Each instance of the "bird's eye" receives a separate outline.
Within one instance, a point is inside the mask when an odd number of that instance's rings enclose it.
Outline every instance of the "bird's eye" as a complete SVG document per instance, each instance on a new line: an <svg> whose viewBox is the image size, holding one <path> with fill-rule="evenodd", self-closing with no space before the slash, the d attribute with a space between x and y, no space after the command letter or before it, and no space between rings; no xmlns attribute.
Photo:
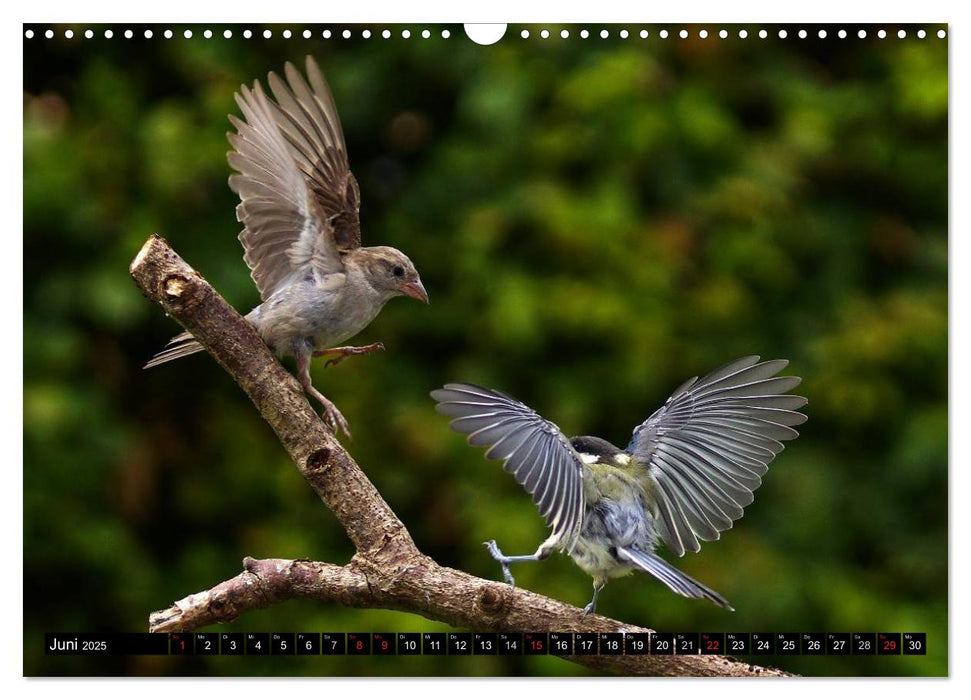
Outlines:
<svg viewBox="0 0 971 700"><path fill-rule="evenodd" d="M392 270L392 274L396 277L402 277L404 274L404 269L401 265L396 265Z"/></svg>

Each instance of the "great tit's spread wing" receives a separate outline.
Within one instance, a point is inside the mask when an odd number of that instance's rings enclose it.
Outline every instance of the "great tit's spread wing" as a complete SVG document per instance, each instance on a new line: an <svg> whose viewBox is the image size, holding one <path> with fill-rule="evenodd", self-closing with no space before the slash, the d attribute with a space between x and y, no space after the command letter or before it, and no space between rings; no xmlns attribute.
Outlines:
<svg viewBox="0 0 971 700"><path fill-rule="evenodd" d="M436 411L452 419L451 428L467 435L469 444L489 447L486 458L505 460L504 469L512 474L531 496L560 547L568 551L572 548L580 529L583 511L582 479L583 465L579 456L556 425L540 416L527 406L505 393L465 383L451 383L430 393L437 402Z"/></svg>
<svg viewBox="0 0 971 700"><path fill-rule="evenodd" d="M796 411L807 403L806 398L785 394L802 382L799 377L774 376L788 364L787 360L759 362L759 356L750 356L732 362L699 379L695 377L681 385L660 409L635 429L628 450L640 463L647 465L657 485L658 527L662 539L680 557L687 549L696 552L701 548L698 540L715 540L742 515L744 507L751 503L770 462L784 447L781 441L796 438L799 433L791 427L806 422L807 416Z"/></svg>
<svg viewBox="0 0 971 700"><path fill-rule="evenodd" d="M344 270L339 253L360 247L359 188L349 168L344 139L333 97L317 64L308 55L306 64L309 84L290 62L285 65L286 83L271 71L267 79L277 103L269 98L257 80L251 90L244 85L235 96L244 118L228 117L238 133L227 134L234 151L228 154L229 163L238 173L231 176L228 184L240 197L236 218L246 226L239 237L244 247L244 257L264 301L282 285L303 269L321 275Z"/></svg>

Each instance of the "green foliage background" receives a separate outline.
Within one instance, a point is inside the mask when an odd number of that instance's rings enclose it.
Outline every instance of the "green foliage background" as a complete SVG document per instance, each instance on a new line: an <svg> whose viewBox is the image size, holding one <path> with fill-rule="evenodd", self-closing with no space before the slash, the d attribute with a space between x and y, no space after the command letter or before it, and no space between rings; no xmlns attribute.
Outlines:
<svg viewBox="0 0 971 700"><path fill-rule="evenodd" d="M102 39L26 39L24 89L24 672L30 674L546 675L587 673L555 658L109 658L45 658L40 651L44 631L145 631L149 612L236 574L244 555L347 561L353 551L334 517L318 502L244 395L208 356L198 356L148 372L140 366L180 328L140 295L126 272L131 259L151 232L163 235L242 312L259 301L241 256L225 154L234 90L312 52L331 81L362 193L365 243L399 246L416 262L431 296L430 307L395 299L357 342L384 341L388 352L314 372L317 385L340 406L355 432L351 452L408 526L419 546L440 562L491 579L501 574L480 543L494 536L506 552L531 552L547 534L527 495L435 415L428 391L450 380L472 381L510 391L571 433L598 434L620 445L681 381L745 354L789 358L810 403L802 436L776 460L747 515L723 538L677 564L733 601L738 613L679 598L645 575L612 582L601 597L601 613L670 631L927 631L927 657L784 657L763 660L808 675L947 674L947 43L936 38L830 39L718 39L638 37L572 38L520 39L517 26L492 48L475 46L453 25L450 38L410 38L341 39L272 38L224 39L218 25L213 39L160 38ZM245 631L438 631L447 626L404 614L292 602L215 629ZM588 601L591 581L565 557L514 570L520 586L577 604Z"/></svg>

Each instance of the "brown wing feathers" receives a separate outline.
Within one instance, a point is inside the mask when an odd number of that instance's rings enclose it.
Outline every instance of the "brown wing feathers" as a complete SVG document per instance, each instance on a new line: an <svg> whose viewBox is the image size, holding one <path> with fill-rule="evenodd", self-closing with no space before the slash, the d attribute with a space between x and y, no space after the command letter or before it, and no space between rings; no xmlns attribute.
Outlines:
<svg viewBox="0 0 971 700"><path fill-rule="evenodd" d="M357 183L349 169L343 135L333 98L316 63L308 56L307 67L311 88L292 64L285 65L286 83L272 72L267 79L276 103L265 93L257 80L252 89L242 86L236 97L244 120L229 116L237 132L227 135L235 151L228 153L229 164L239 172L230 177L230 187L241 196L236 216L246 227L240 235L245 251L245 258L264 301L296 270L309 264L328 272L343 269L337 252L360 247L359 194Z"/></svg>
<svg viewBox="0 0 971 700"><path fill-rule="evenodd" d="M310 189L323 217L333 224L335 242L340 250L360 247L360 229L358 216L359 200L358 186L349 168L342 129L332 96L316 63L308 56L307 71L314 88L312 92L302 76L292 64L286 63L285 70L288 86L272 71L268 77L269 85L278 102L277 121L286 140L293 149L297 165L305 175Z"/></svg>
<svg viewBox="0 0 971 700"><path fill-rule="evenodd" d="M235 151L228 153L229 164L239 172L230 177L229 186L240 195L240 203L237 207L237 218L246 226L239 237L244 249L244 259L251 269L253 278L264 300L293 272L290 251L308 223L309 197L304 179L294 165L288 147L275 123L269 102L258 82L251 91L243 85L236 98L245 122L230 114L229 120L238 131L227 136Z"/></svg>

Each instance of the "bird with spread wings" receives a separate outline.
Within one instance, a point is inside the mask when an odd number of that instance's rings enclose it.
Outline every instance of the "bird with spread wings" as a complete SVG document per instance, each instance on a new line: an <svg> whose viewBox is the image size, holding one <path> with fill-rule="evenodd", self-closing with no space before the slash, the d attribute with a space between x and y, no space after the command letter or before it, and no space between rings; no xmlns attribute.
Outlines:
<svg viewBox="0 0 971 700"><path fill-rule="evenodd" d="M310 374L310 357L329 357L327 365L338 363L349 356L382 350L381 342L361 347L338 346L367 327L389 299L403 294L427 303L429 297L411 260L399 250L386 246L362 247L359 214L360 190L348 164L345 140L332 94L317 63L309 55L306 60L306 80L290 62L285 65L285 81L271 71L267 81L275 102L256 80L252 89L244 85L235 96L243 118L228 116L236 132L227 134L233 149L227 159L236 173L229 178L230 188L240 196L236 218L245 226L239 236L252 277L263 301L246 316L272 351L280 357L292 356L296 360L297 376L305 392L323 405L323 417L332 430L350 434L347 422L336 406L314 387ZM147 369L204 349L189 333L181 333L145 365Z"/></svg>
<svg viewBox="0 0 971 700"><path fill-rule="evenodd" d="M553 532L532 555L504 555L494 540L486 543L490 553L501 565L505 581L514 585L509 564L544 559L557 549L566 553L593 578L594 594L585 611L595 612L598 596L608 579L640 570L649 573L681 596L708 600L724 608L733 609L723 596L674 567L653 552L662 541L677 555L700 551L700 540L716 540L742 516L773 459L798 433L793 427L808 420L799 410L808 400L788 393L802 382L797 376L775 376L788 364L786 360L759 361L759 356L748 356L681 384L658 410L636 428L625 450L595 436L566 437L557 426L508 394L467 383L451 383L432 392L438 412L452 419L451 428L468 435L468 443L489 448L485 457L504 461L504 466L528 492Z"/></svg>

